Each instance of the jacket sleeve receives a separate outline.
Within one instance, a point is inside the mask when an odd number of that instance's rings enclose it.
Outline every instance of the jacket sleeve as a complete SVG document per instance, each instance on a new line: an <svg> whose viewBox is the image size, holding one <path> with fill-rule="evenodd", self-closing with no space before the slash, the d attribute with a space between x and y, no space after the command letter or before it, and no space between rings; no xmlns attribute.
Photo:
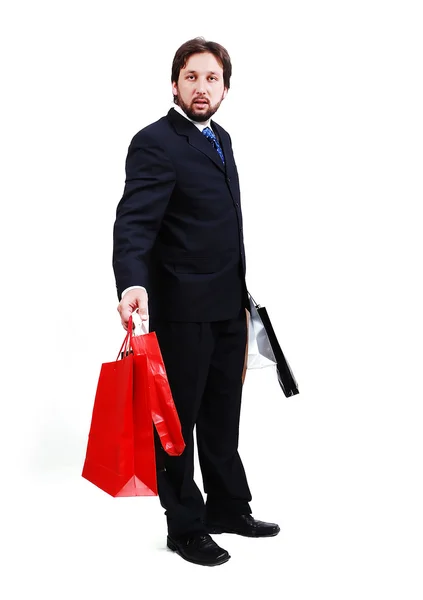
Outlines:
<svg viewBox="0 0 423 600"><path fill-rule="evenodd" d="M117 207L113 233L113 266L116 282L117 292L120 300L122 291L131 286L139 285L149 289L148 274L148 260L176 182L176 175L172 164L162 147L143 130L133 138L129 147L126 162L126 177L123 195Z"/></svg>

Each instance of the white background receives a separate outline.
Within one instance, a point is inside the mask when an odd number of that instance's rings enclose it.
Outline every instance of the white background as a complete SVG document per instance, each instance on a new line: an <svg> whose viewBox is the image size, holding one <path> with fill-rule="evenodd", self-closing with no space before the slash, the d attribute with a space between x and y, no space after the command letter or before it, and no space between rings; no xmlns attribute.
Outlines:
<svg viewBox="0 0 423 600"><path fill-rule="evenodd" d="M422 232L422 21L419 1L296 1L284 2L84 2L17 2L2 11L1 210L2 309L1 500L4 598L181 598L278 597L290 600L422 599L422 503ZM280 522L281 535L266 541L226 535L215 537L233 556L226 565L213 570L191 565L165 549L165 520L158 498L113 499L80 477L100 364L114 359L122 339L111 261L113 216L123 190L125 157L131 137L141 128L164 115L171 105L170 64L179 45L200 34L228 48L233 64L231 88L215 119L231 133L241 182L250 291L268 310L300 387L300 396L285 399L272 371L249 372L245 383L240 449L253 493L252 511L256 518Z"/></svg>

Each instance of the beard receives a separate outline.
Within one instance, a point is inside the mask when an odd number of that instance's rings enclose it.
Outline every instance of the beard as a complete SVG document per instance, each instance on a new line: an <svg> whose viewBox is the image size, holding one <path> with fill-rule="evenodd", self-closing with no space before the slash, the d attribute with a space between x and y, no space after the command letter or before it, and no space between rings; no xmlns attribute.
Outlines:
<svg viewBox="0 0 423 600"><path fill-rule="evenodd" d="M222 97L219 102L213 105L208 104L208 108L205 110L200 110L196 107L194 99L189 105L185 103L180 96L177 96L178 104L184 111L188 118L196 122L205 122L209 120L216 112L220 106L223 99L223 93Z"/></svg>

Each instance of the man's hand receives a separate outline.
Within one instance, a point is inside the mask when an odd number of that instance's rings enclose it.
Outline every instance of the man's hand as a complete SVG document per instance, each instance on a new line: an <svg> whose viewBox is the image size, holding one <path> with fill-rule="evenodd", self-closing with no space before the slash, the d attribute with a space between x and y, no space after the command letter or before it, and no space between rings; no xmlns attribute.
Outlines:
<svg viewBox="0 0 423 600"><path fill-rule="evenodd" d="M130 316L138 307L140 316L143 322L147 320L149 316L148 311L148 294L144 289L138 288L136 289L132 289L125 293L117 308L121 318L122 325L126 331L127 330L128 322Z"/></svg>

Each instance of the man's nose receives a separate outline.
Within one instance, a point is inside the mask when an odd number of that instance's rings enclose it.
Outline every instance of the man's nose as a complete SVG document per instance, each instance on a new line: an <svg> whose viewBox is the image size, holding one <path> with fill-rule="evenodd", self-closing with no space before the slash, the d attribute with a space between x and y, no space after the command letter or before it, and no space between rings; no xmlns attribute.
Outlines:
<svg viewBox="0 0 423 600"><path fill-rule="evenodd" d="M199 78L197 81L197 90L196 90L198 94L205 94L206 92L206 80L204 79Z"/></svg>

